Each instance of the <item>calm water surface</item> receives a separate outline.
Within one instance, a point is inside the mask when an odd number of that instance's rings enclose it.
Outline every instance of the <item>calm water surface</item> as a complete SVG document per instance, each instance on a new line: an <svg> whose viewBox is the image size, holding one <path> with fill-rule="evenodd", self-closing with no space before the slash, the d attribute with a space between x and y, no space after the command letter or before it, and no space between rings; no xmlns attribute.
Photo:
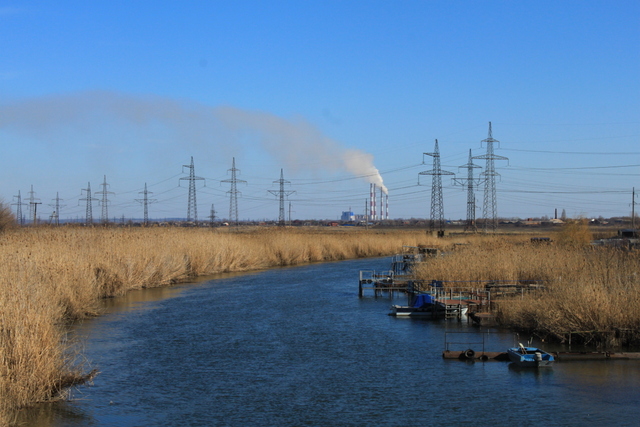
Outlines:
<svg viewBox="0 0 640 427"><path fill-rule="evenodd" d="M232 276L174 288L136 292L111 302L108 314L78 327L77 334L84 337L86 356L101 372L92 385L75 390L71 401L26 411L21 420L27 425L54 426L320 426L500 424L508 422L571 426L600 425L638 425L640 414L640 361L565 362L541 371L518 370L506 362L465 362L441 359L446 331L472 331L469 341L482 341L481 334L465 323L420 321L388 317L389 298L357 297L357 274L360 269L388 269L388 258L321 264ZM502 351L513 344L513 335L492 329L486 337L487 351Z"/></svg>

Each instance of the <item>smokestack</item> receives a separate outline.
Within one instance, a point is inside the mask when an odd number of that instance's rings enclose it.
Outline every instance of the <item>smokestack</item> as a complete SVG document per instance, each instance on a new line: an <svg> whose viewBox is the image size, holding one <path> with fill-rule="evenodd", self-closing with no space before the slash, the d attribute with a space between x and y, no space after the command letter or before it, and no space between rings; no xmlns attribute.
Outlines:
<svg viewBox="0 0 640 427"><path fill-rule="evenodd" d="M374 185L372 182L370 185L369 210L369 215L371 220L373 220L374 206Z"/></svg>
<svg viewBox="0 0 640 427"><path fill-rule="evenodd" d="M372 219L375 220L377 219L377 210L376 189L376 185L374 182L372 185L372 198L373 196L372 203L372 210L373 208L372 215Z"/></svg>
<svg viewBox="0 0 640 427"><path fill-rule="evenodd" d="M385 215L387 220L389 220L389 216L388 201L388 195L387 193L385 197L386 207L386 215Z"/></svg>

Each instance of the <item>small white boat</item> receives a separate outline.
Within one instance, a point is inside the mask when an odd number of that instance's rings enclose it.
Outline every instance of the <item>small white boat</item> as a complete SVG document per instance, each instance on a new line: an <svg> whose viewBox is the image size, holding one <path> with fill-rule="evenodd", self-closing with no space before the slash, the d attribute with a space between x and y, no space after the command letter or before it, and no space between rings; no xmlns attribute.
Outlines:
<svg viewBox="0 0 640 427"><path fill-rule="evenodd" d="M507 353L509 358L513 363L521 367L530 367L534 368L543 367L550 367L555 360L553 356L547 352L541 349L532 347L526 347L519 343L519 347L508 348Z"/></svg>

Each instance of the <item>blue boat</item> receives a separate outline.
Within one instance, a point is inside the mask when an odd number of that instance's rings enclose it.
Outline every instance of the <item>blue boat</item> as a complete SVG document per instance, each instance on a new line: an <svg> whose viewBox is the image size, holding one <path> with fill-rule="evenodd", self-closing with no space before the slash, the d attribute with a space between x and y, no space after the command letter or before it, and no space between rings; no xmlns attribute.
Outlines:
<svg viewBox="0 0 640 427"><path fill-rule="evenodd" d="M513 363L521 367L529 367L533 368L544 367L550 367L555 360L553 356L547 352L541 349L533 347L525 347L519 343L519 347L509 348L507 351L509 358Z"/></svg>
<svg viewBox="0 0 640 427"><path fill-rule="evenodd" d="M444 317L446 311L446 307L432 296L428 294L420 294L415 297L409 306L392 305L390 315L398 317L412 317L410 318L419 317L423 318L434 317Z"/></svg>

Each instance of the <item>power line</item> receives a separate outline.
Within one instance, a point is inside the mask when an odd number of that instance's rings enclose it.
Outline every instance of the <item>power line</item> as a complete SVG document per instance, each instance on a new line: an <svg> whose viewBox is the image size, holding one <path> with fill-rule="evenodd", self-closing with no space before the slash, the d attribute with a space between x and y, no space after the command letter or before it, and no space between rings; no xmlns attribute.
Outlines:
<svg viewBox="0 0 640 427"><path fill-rule="evenodd" d="M109 185L106 181L106 175L104 175L104 180L102 184L101 183L102 190L95 193L102 195L101 202L100 200L101 208L101 223L104 224L108 223L108 207L109 201L107 197L108 194L115 194L115 193L107 191Z"/></svg>
<svg viewBox="0 0 640 427"><path fill-rule="evenodd" d="M59 203L64 199L60 199L59 194L57 191L56 195L55 202L55 204L50 204L49 206L54 208L54 210L51 216L50 221L51 223L55 223L55 225L59 225L60 212L60 208L66 206Z"/></svg>
<svg viewBox="0 0 640 427"><path fill-rule="evenodd" d="M198 180L204 180L204 178L199 177L195 176L195 170L194 165L193 156L191 156L191 161L190 165L183 165L183 170L185 168L189 168L189 177L180 178L180 180L188 180L189 182L188 204L187 213L187 222L193 222L197 225L198 218L197 213L196 190L196 186L195 182Z"/></svg>
<svg viewBox="0 0 640 427"><path fill-rule="evenodd" d="M454 182L462 186L467 186L467 217L464 230L469 231L476 232L477 228L475 219L476 207L475 201L474 186L480 184L480 179L474 178L473 169L481 167L472 163L472 153L470 148L469 153L468 163L459 167L462 168L467 168L467 178L454 178Z"/></svg>
<svg viewBox="0 0 640 427"><path fill-rule="evenodd" d="M97 201L100 199L93 198L91 191L90 182L88 182L88 187L85 189L81 189L81 193L83 192L87 193L85 198L80 198L79 201L86 201L85 221L85 225L89 226L93 224L92 207L92 201Z"/></svg>
<svg viewBox="0 0 640 427"><path fill-rule="evenodd" d="M150 199L149 200L148 195L154 193L147 190L147 183L145 183L144 186L144 191L143 191L139 193L143 194L143 198L141 199L135 199L136 202L139 202L143 204L143 217L144 225L147 226L149 222L148 215L148 204L156 202L156 199Z"/></svg>
<svg viewBox="0 0 640 427"><path fill-rule="evenodd" d="M496 176L500 176L495 170L495 160L508 160L508 158L494 154L494 142L500 142L492 137L492 130L491 121L489 124L488 137L481 142L486 143L487 151L485 155L473 157L475 159L486 159L485 171L481 173L485 185L484 190L483 217L484 219L483 230L486 234L489 228L494 232L497 228L497 209L496 186Z"/></svg>
<svg viewBox="0 0 640 427"><path fill-rule="evenodd" d="M295 193L295 191L285 191L284 188L285 183L290 184L290 181L284 180L283 175L283 169L281 169L280 179L272 182L279 184L279 190L267 190L272 194L276 195L279 199L279 214L278 225L284 228L285 224L285 214L284 199L285 197Z"/></svg>
<svg viewBox="0 0 640 427"><path fill-rule="evenodd" d="M432 170L420 172L419 175L432 175L432 181L431 207L430 220L430 228L432 232L437 227L439 236L444 236L444 214L442 188L442 175L454 175L454 173L447 171L441 171L440 156L438 144L438 140L436 138L434 152L430 153L423 153L423 159L425 154L426 155L433 157L433 168Z"/></svg>
<svg viewBox="0 0 640 427"><path fill-rule="evenodd" d="M18 195L13 197L17 199L15 203L11 204L16 206L16 216L17 220L20 225L24 225L24 218L22 212L22 206L27 206L27 204L22 202L21 200L21 196L20 191L18 191Z"/></svg>
<svg viewBox="0 0 640 427"><path fill-rule="evenodd" d="M231 187L228 193L230 196L230 202L229 219L236 227L238 224L238 209L237 198L238 194L242 194L237 190L237 183L246 183L246 181L237 179L237 174L240 170L235 168L235 156L232 159L232 168L227 170L231 172L231 179L220 181L223 182L227 182L231 184Z"/></svg>

